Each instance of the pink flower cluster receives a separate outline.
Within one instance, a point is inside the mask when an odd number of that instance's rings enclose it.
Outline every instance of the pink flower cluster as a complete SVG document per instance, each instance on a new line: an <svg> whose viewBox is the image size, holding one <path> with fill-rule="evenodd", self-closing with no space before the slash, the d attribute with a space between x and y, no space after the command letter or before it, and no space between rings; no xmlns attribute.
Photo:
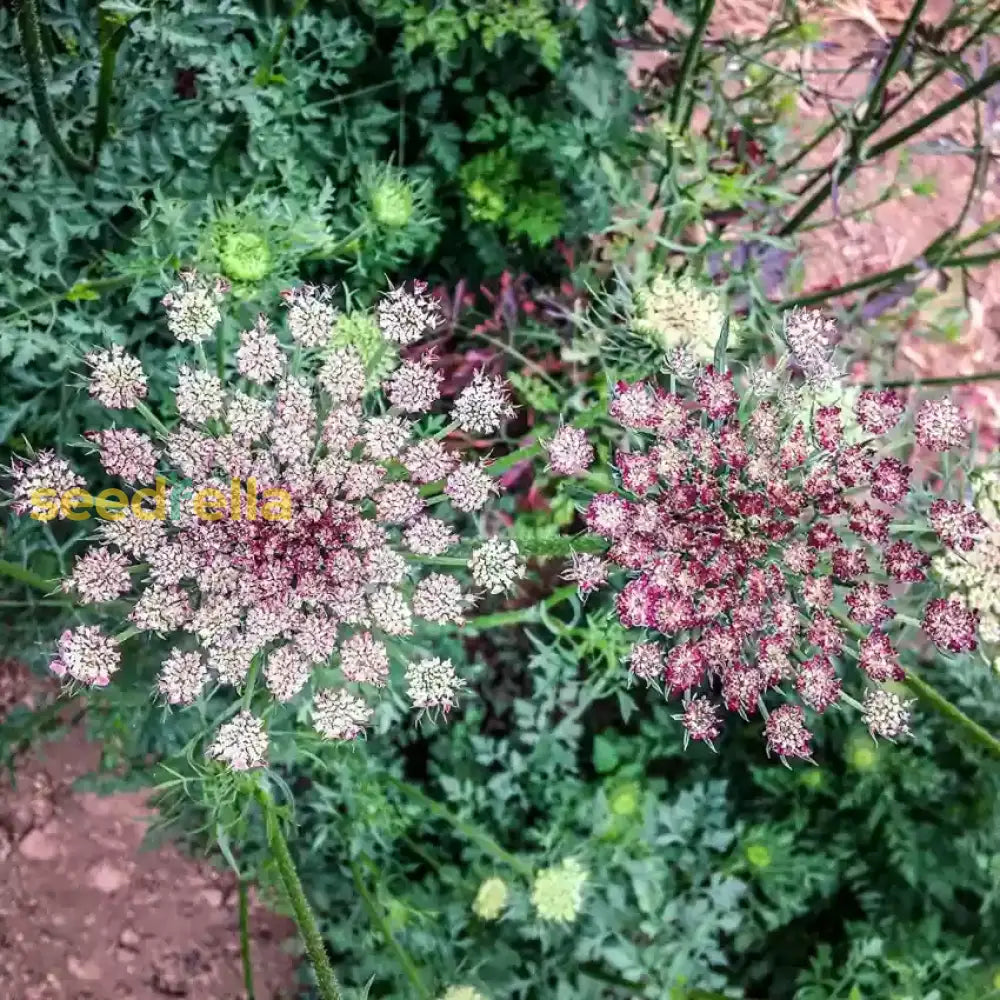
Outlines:
<svg viewBox="0 0 1000 1000"><path fill-rule="evenodd" d="M472 588L433 564L461 544L444 502L462 515L482 511L498 489L488 470L433 433L441 380L432 355L399 362L398 348L433 330L440 319L437 303L419 282L413 290L394 288L378 310L386 342L377 361L381 372L396 357L395 370L374 385L361 349L329 344L334 313L327 290L305 287L288 293L288 331L282 334L263 316L241 336L231 363L238 373L225 383L211 367L182 365L177 374L176 404L180 418L170 427L152 417L144 433L129 427L88 433L108 474L130 483L193 481L193 487L168 488L165 507L175 513L177 490L189 497L184 516L164 516L133 502L97 525L100 544L81 555L63 587L87 602L131 600L130 624L137 630L176 638L156 683L160 694L171 705L195 702L209 681L243 687L259 668L273 698L288 702L309 685L318 671L339 668L339 687L314 686L313 721L321 735L346 741L363 733L374 713L364 690L383 688L417 618L444 625L460 624L481 594L507 591L523 573L514 543L492 538L463 553ZM224 288L188 273L165 300L170 327L179 341L201 343L215 335ZM120 665L119 642L91 624L64 633L53 670L85 684L106 684ZM92 396L115 409L142 409L148 383L139 361L116 347L89 355ZM480 375L452 402L452 418L465 431L492 434L511 413L508 388L498 379ZM412 662L405 675L414 708L448 712L464 684L449 659ZM33 492L54 488L59 493L83 484L63 459L46 452L14 468L14 508L29 513ZM262 763L261 728L250 716L225 731L208 755L247 767ZM200 517L190 511L190 494L204 486L225 497L223 516ZM283 497L272 517L254 515L253 500L234 480Z"/></svg>
<svg viewBox="0 0 1000 1000"><path fill-rule="evenodd" d="M893 604L907 586L925 580L929 556L897 531L897 513L910 497L911 468L878 450L876 438L893 429L904 415L904 400L892 391L863 391L849 417L854 436L848 435L840 406L820 406L809 412L772 399L741 410L732 372L706 368L694 381L692 400L647 381L617 384L609 410L629 441L613 458L621 490L593 495L583 515L588 529L608 542L607 560L579 555L569 573L585 594L598 588L615 569L617 617L626 628L646 630L646 637L633 646L629 660L630 674L683 699L682 722L687 738L711 742L722 732L721 708L747 716L762 712L768 752L784 758L811 756L805 708L818 714L843 701L858 707L873 734L891 738L907 731L907 706L882 685L905 677L886 627L896 615ZM953 600L932 600L926 607L923 630L940 648L954 652L975 648L976 613ZM917 439L930 448L961 445L964 420L949 401L927 401L916 417ZM976 515L962 504L943 500L932 506L929 520L945 545L965 550L979 527ZM564 432L551 448L554 470L578 475L593 458L578 433ZM871 688L863 705L849 697L836 663L852 656ZM773 691L798 697L767 712L766 695Z"/></svg>

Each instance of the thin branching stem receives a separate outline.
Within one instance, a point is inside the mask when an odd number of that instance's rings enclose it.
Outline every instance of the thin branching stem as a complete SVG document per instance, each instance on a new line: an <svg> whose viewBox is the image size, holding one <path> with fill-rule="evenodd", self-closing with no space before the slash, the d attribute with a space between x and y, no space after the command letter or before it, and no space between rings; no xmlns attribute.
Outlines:
<svg viewBox="0 0 1000 1000"><path fill-rule="evenodd" d="M529 864L506 850L486 832L474 824L460 818L444 805L431 798L414 786L391 776L386 776L388 783L431 814L446 821L483 851L529 879L533 877L533 870Z"/></svg>
<svg viewBox="0 0 1000 1000"><path fill-rule="evenodd" d="M357 862L351 861L351 870L355 887L370 918L388 947L393 953L407 978L420 998L428 1000L431 996L412 958L395 937L382 909L368 888L361 870Z"/></svg>
<svg viewBox="0 0 1000 1000"><path fill-rule="evenodd" d="M829 197L835 183L841 184L848 179L862 162L878 158L930 127L942 118L978 97L1000 81L1000 64L992 67L975 82L948 100L941 103L918 119L865 150L856 147L853 155L849 154L843 166L836 165L831 175L822 186L778 231L778 236L788 236L795 232Z"/></svg>

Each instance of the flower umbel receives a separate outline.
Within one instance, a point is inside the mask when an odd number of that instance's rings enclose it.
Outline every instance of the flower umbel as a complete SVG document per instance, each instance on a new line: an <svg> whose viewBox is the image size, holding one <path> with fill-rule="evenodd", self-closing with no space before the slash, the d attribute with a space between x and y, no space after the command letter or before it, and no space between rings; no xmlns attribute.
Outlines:
<svg viewBox="0 0 1000 1000"><path fill-rule="evenodd" d="M173 647L160 667L156 690L169 705L192 705L210 683L249 689L242 710L218 730L206 753L237 771L265 765L269 739L257 704L269 696L282 703L309 696L312 725L326 739L349 742L362 736L372 720L374 696L387 686L399 638L411 634L418 618L440 626L459 624L476 600L458 577L422 565L461 542L449 519L480 511L498 489L485 466L462 455L422 413L438 402L442 377L430 352L392 373L398 345L410 345L437 326L441 311L423 283L389 291L380 304L370 332L383 345L362 353L333 336L338 316L331 289L305 286L284 292L288 328L276 329L263 314L238 340L230 366L208 362L204 347L178 365L174 402L159 419L144 409L148 379L139 361L117 346L88 355L91 395L112 410L137 409L147 433L128 426L87 432L106 471L131 483L172 483L158 503L124 508L98 526L99 544L84 551L61 587L89 603L124 599L131 629L170 638ZM204 345L221 327L226 283L186 271L164 301L169 329L182 344ZM57 500L85 484L65 460L47 451L12 465L14 512L53 518L71 509ZM119 641L90 624L63 633L52 672L87 685L106 685L121 663ZM416 711L451 711L465 685L451 660L426 656L405 670L406 689ZM498 594L510 589L524 572L514 543L491 538L469 554L469 575L478 590ZM458 423L485 430L509 412L505 383L481 373L455 404ZM433 518L420 487L437 482ZM337 668L343 685L326 681Z"/></svg>
<svg viewBox="0 0 1000 1000"><path fill-rule="evenodd" d="M849 694L847 664L855 657L867 682L885 683L903 677L890 632L907 585L924 581L928 555L901 534L927 518L909 481L913 470L895 458L878 456L872 436L892 429L902 417L901 399L891 392L862 392L854 409L864 433L847 435L844 409L833 404L786 407L779 400L795 388L790 372L776 368L773 399L751 394L743 401L733 371L707 367L697 374L687 395L670 392L651 380L618 383L608 413L626 431L628 444L613 455L620 490L593 495L582 516L589 530L607 542L605 557L576 557L566 575L588 592L613 575L618 620L626 629L642 630L627 660L629 675L684 701L680 720L686 740L714 741L721 733L720 706L746 717L763 714L767 752L782 759L809 758L811 736L805 709L821 714L835 704L859 704ZM834 393L840 377L833 359L834 326L820 314L797 312L788 316L785 331L795 364L812 390ZM938 599L927 603L923 631L944 650L959 652L975 649L978 612L958 601ZM962 503L940 499L931 506L928 519L944 542L960 552L973 551L987 523ZM951 446L960 443L962 422L948 401L936 401L917 418L917 434ZM875 697L872 728L882 735L905 733L905 726L876 713L891 700ZM769 694L777 690L796 693L801 704L779 704L768 713ZM855 654L852 627L863 629ZM575 463L565 463L566 474L577 472Z"/></svg>

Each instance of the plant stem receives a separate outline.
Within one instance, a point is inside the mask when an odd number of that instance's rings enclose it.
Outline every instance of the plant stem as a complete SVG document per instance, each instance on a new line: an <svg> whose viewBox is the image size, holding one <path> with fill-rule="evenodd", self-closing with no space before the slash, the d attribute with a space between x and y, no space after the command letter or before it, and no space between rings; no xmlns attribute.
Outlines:
<svg viewBox="0 0 1000 1000"><path fill-rule="evenodd" d="M0 575L4 575L48 594L59 585L59 581L49 580L20 565L4 560L0 560Z"/></svg>
<svg viewBox="0 0 1000 1000"><path fill-rule="evenodd" d="M685 104L691 76L697 61L697 56L702 45L702 41L715 5L715 0L704 0L699 7L696 20L686 44L678 79L672 97L670 120L677 126L684 127L690 118L693 101L689 105ZM686 109L682 115L682 108Z"/></svg>
<svg viewBox="0 0 1000 1000"><path fill-rule="evenodd" d="M970 739L1000 759L1000 741L962 711L934 687L907 668L904 684L923 701L943 716L962 728Z"/></svg>
<svg viewBox="0 0 1000 1000"><path fill-rule="evenodd" d="M391 785L432 814L446 821L459 831L486 853L490 854L530 880L533 876L533 871L530 865L504 849L488 834L477 826L461 819L440 803L426 795L418 789L406 782L387 775L386 779Z"/></svg>
<svg viewBox="0 0 1000 1000"><path fill-rule="evenodd" d="M464 628L479 630L516 624L536 623L540 621L542 608L549 609L571 598L578 592L577 584L571 584L558 589L542 601L528 607L514 610L483 615L468 620Z"/></svg>
<svg viewBox="0 0 1000 1000"><path fill-rule="evenodd" d="M249 918L248 884L241 876L237 882L238 894L240 945L246 1000L255 1000L252 963L250 949Z"/></svg>
<svg viewBox="0 0 1000 1000"><path fill-rule="evenodd" d="M925 251L909 262L876 274L868 276L838 287L803 294L775 303L775 307L781 310L812 305L832 298L884 284L899 282L909 276L935 268L940 269L952 267L958 268L986 264L1000 257L1000 249L976 254L953 254L944 257L945 249L931 244ZM960 245L969 245L964 238ZM952 252L958 247L952 247Z"/></svg>
<svg viewBox="0 0 1000 1000"><path fill-rule="evenodd" d="M951 386L986 381L1000 380L1000 371L989 371L974 374L925 378L918 377L889 380L878 383L864 383L863 388L895 388L941 386Z"/></svg>
<svg viewBox="0 0 1000 1000"><path fill-rule="evenodd" d="M934 687L916 674L912 669L904 667L904 684L923 701L944 717L955 723L976 743L1000 758L1000 741L962 711ZM837 609L833 608L830 612L849 632L855 639L863 639L866 634L864 629ZM915 626L920 623L914 621Z"/></svg>
<svg viewBox="0 0 1000 1000"><path fill-rule="evenodd" d="M21 47L27 72L29 87L34 104L39 131L49 144L57 158L69 173L86 173L90 171L90 164L76 156L64 141L59 132L49 97L43 63L43 57L36 0L21 0L17 18Z"/></svg>
<svg viewBox="0 0 1000 1000"><path fill-rule="evenodd" d="M881 120L881 107L887 86L899 67L903 54L912 34L916 28L927 0L915 0L905 23L895 39L871 92L862 118L861 127L869 135L873 125Z"/></svg>
<svg viewBox="0 0 1000 1000"><path fill-rule="evenodd" d="M985 72L981 78L958 94L940 104L913 122L865 150L855 148L853 154L848 153L848 162L841 169L839 162L833 165L831 175L822 186L778 231L778 236L788 236L795 232L828 198L835 183L841 183L847 180L862 162L877 158L905 142L964 104L974 99L1000 81L1000 64Z"/></svg>
<svg viewBox="0 0 1000 1000"><path fill-rule="evenodd" d="M97 88L97 108L94 122L91 159L93 164L97 164L101 148L108 134L110 119L110 110L117 56L120 47L129 27L129 21L124 21L100 8L98 13L99 21L98 35L101 42L101 60Z"/></svg>
<svg viewBox="0 0 1000 1000"><path fill-rule="evenodd" d="M297 925L316 979L317 989L322 1000L343 1000L343 995L325 950L325 946L314 915L304 891L283 833L273 800L267 790L259 789L258 797L264 812L269 846L276 864L281 882L291 904Z"/></svg>
<svg viewBox="0 0 1000 1000"><path fill-rule="evenodd" d="M421 998L429 1000L430 995L415 964L409 954L397 941L379 905L366 886L357 862L352 861L350 866L355 886L372 921L377 927L385 942L395 955L406 976Z"/></svg>

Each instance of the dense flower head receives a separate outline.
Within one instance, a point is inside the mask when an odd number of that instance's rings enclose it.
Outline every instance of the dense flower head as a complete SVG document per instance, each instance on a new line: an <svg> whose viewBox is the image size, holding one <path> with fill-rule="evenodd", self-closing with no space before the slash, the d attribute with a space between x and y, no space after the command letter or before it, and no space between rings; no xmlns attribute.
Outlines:
<svg viewBox="0 0 1000 1000"><path fill-rule="evenodd" d="M491 876L482 882L478 890L472 905L473 912L481 919L491 921L499 919L508 902L510 894L509 886L498 876Z"/></svg>
<svg viewBox="0 0 1000 1000"><path fill-rule="evenodd" d="M204 277L193 270L180 272L178 283L162 300L167 316L167 326L175 338L182 343L200 343L212 337L222 318L220 306L230 287L224 279Z"/></svg>
<svg viewBox="0 0 1000 1000"><path fill-rule="evenodd" d="M245 710L240 712L231 720L220 725L213 742L206 751L206 756L219 761L236 771L245 771L266 765L266 756L268 748L268 739L263 720Z"/></svg>
<svg viewBox="0 0 1000 1000"><path fill-rule="evenodd" d="M18 515L30 515L40 520L49 520L54 517L67 517L67 505L63 503L50 504L42 498L63 498L68 492L85 487L85 480L75 472L67 461L53 452L48 450L39 452L29 461L15 459L11 466L11 508Z"/></svg>
<svg viewBox="0 0 1000 1000"><path fill-rule="evenodd" d="M561 426L545 445L549 460L549 467L554 474L565 476L578 475L586 472L594 461L595 453L584 430L570 426Z"/></svg>
<svg viewBox="0 0 1000 1000"><path fill-rule="evenodd" d="M455 985L447 988L438 1000L488 1000L484 995L473 987L465 985Z"/></svg>
<svg viewBox="0 0 1000 1000"><path fill-rule="evenodd" d="M131 629L166 637L171 645L155 684L169 705L190 705L212 684L242 686L259 675L255 696L288 702L309 696L313 725L324 738L343 741L360 737L373 718L373 697L389 683L391 662L405 659L405 639L421 620L440 625L460 624L483 591L497 595L512 588L524 572L516 545L498 537L465 548L470 585L423 562L463 544L451 521L482 510L498 489L487 465L469 460L424 412L439 405L442 376L431 352L414 361L397 361L397 345L413 343L436 326L439 306L419 281L411 289L393 288L377 309L382 347L374 370L356 347L331 335L337 316L330 290L305 286L286 292L287 324L277 328L263 315L232 344L233 364L216 367L215 350L200 350L177 366L173 401L159 418L138 407L146 426L87 431L105 471L147 491L95 523L97 544L82 552L62 587L88 603L125 599ZM165 300L169 328L182 343L202 344L221 327L225 284L187 272ZM48 451L13 464L13 508L19 513L64 514L58 497L86 485L64 459ZM89 624L64 632L52 670L84 684L106 685L120 665L119 642ZM115 347L88 355L93 396L114 410L135 408L145 397L147 378L139 362ZM450 711L465 684L450 660L428 657L408 664L404 681L414 709ZM237 770L261 765L268 746L260 715L243 712L221 728L207 753ZM510 412L506 384L481 372L453 405L459 425L484 431ZM343 685L325 681L336 670Z"/></svg>
<svg viewBox="0 0 1000 1000"><path fill-rule="evenodd" d="M331 301L332 289L325 287L305 285L285 291L281 296L288 308L287 319L288 330L293 340L305 348L312 349L321 347L329 341L338 313Z"/></svg>
<svg viewBox="0 0 1000 1000"><path fill-rule="evenodd" d="M810 388L821 391L830 387L838 381L840 374L831 358L836 327L834 322L817 310L794 309L785 316L784 334L794 361L801 370L807 384Z"/></svg>
<svg viewBox="0 0 1000 1000"><path fill-rule="evenodd" d="M964 446L968 440L970 432L970 420L950 399L946 398L926 400L921 404L915 419L915 430L918 443L933 451L943 451Z"/></svg>
<svg viewBox="0 0 1000 1000"><path fill-rule="evenodd" d="M939 598L930 601L925 610L923 625L924 630L939 648L955 653L974 650L977 645L977 632L979 613L976 609L969 608L958 598L950 597L945 599Z"/></svg>
<svg viewBox="0 0 1000 1000"><path fill-rule="evenodd" d="M658 273L649 284L637 290L631 326L634 331L662 349L676 368L678 359L685 355L696 364L710 362L726 318L726 314L719 296L713 289L699 289L688 275L673 277ZM736 344L735 331L730 330L730 344Z"/></svg>
<svg viewBox="0 0 1000 1000"><path fill-rule="evenodd" d="M951 509L959 517L962 527L957 536L951 531L952 542L941 538L952 547L933 559L934 574L958 597L979 612L978 633L987 644L1000 645L1000 473L988 471L974 478L973 485L973 509L957 504ZM996 661L1000 670L1000 657Z"/></svg>
<svg viewBox="0 0 1000 1000"><path fill-rule="evenodd" d="M85 355L85 360L91 370L89 382L89 394L108 409L133 409L147 396L148 381L139 359L127 353L121 345L114 344L109 349L91 352Z"/></svg>
<svg viewBox="0 0 1000 1000"><path fill-rule="evenodd" d="M443 320L440 303L429 293L427 283L415 280L409 290L404 285L393 289L382 299L377 308L377 314L379 326L386 339L402 346L407 346L434 332Z"/></svg>
<svg viewBox="0 0 1000 1000"><path fill-rule="evenodd" d="M906 585L925 581L929 556L900 533L911 532L920 496L909 487L913 469L892 457L881 457L875 435L895 428L903 414L902 399L890 391L860 393L854 407L860 430L844 433L851 416L838 404L787 407L778 401L798 370L829 393L839 377L833 357L834 329L822 316L799 313L789 316L785 330L796 367L776 370L773 399L740 401L734 373L706 366L685 395L669 392L651 380L616 383L608 414L626 430L628 443L613 454L619 489L593 495L581 512L587 529L606 541L605 571L596 586L614 572L615 609L623 627L643 631L626 659L629 675L682 700L685 738L710 742L720 734L719 705L746 717L765 712L781 693L799 701L770 711L765 733L769 752L783 758L810 756L807 712L821 713L835 703L858 704L850 694L848 665L856 658L865 680L884 683L903 676L888 632ZM923 628L936 643L955 652L974 648L975 609L932 601ZM931 508L929 520L943 540L965 551L983 530L982 518L962 504L940 499ZM575 563L566 576L577 580L581 568Z"/></svg>
<svg viewBox="0 0 1000 1000"><path fill-rule="evenodd" d="M477 370L474 375L472 382L462 390L455 402L453 416L459 427L468 433L482 435L494 433L509 419L514 415L514 408L510 401L510 391L506 382L498 377L489 375L483 370Z"/></svg>
<svg viewBox="0 0 1000 1000"><path fill-rule="evenodd" d="M99 627L92 625L83 625L73 629L64 631L59 639L57 658L50 663L50 670L59 677L66 676L87 685L106 686L111 676L119 669L121 655L117 640L105 634Z"/></svg>
<svg viewBox="0 0 1000 1000"><path fill-rule="evenodd" d="M881 737L892 740L899 736L909 734L909 705L913 702L905 702L894 693L884 689L868 689L864 695L862 717L873 737Z"/></svg>
<svg viewBox="0 0 1000 1000"><path fill-rule="evenodd" d="M531 892L531 900L538 918L544 921L565 924L574 922L582 909L584 888L589 878L589 874L579 861L573 858L567 858L558 865L538 871L534 879Z"/></svg>

